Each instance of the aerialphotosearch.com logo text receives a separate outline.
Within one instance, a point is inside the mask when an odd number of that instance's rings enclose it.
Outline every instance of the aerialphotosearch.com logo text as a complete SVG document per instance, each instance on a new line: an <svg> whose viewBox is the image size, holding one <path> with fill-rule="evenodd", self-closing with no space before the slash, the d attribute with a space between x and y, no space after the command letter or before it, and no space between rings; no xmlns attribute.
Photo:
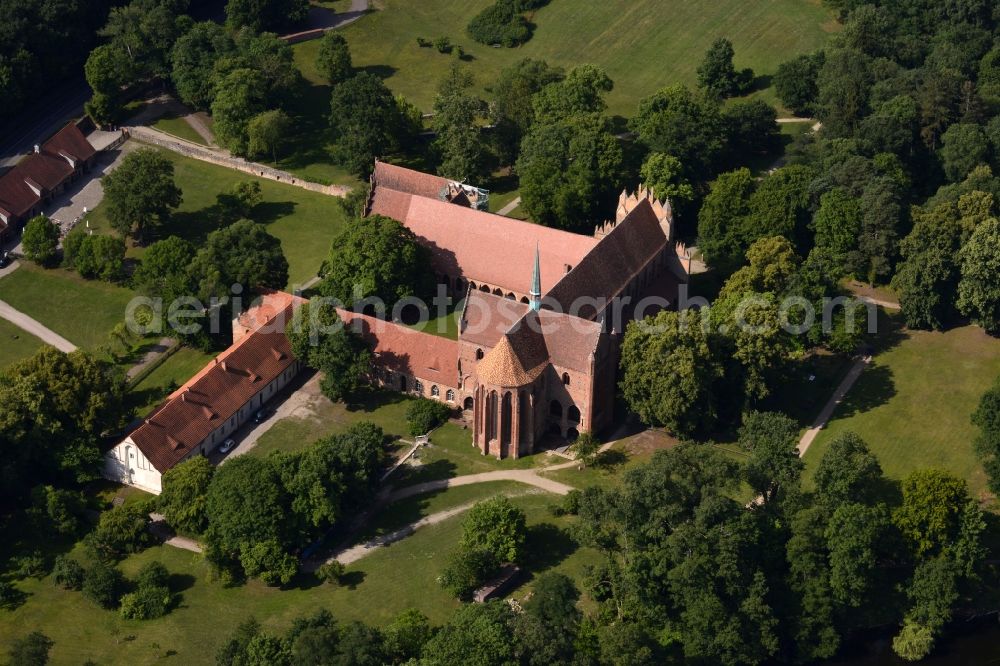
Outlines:
<svg viewBox="0 0 1000 666"><path fill-rule="evenodd" d="M562 326L581 333L592 331L596 320L606 331L622 333L630 323L641 326L644 333L656 334L663 326L653 315L667 309L703 311L697 322L706 332L764 334L777 327L791 335L803 335L819 324L824 335L839 327L851 334L861 326L869 333L877 333L877 307L871 302L848 296L825 298L818 303L797 295L775 299L754 293L726 306L731 314L713 328L712 305L707 298L689 295L688 285L681 284L676 303L660 296L599 298L580 297L567 304L552 298L542 297L538 317L524 316L532 309L529 303L479 292L470 298L454 299L443 284L429 303L417 297L405 297L389 305L378 297L364 296L362 285L355 285L350 306L328 296L312 296L308 318L297 312L287 319L285 311L258 313L266 319L255 323L261 330L284 331L291 321L294 331L308 330L313 342L344 325L341 317L346 315L352 320L350 326L360 333L374 323L400 323L427 333L445 334L459 326L462 334L476 334L491 330L502 332L519 322L547 335ZM125 322L130 331L140 335L155 334L195 335L205 331L214 336L230 328L229 318L267 302L267 295L247 299L241 285L233 284L229 296L213 297L206 302L192 296L183 296L166 303L162 298L141 296L133 298L126 307ZM681 316L677 325L685 328L694 318ZM342 315L335 319L327 315L332 307ZM777 318L760 316L762 312L777 313Z"/></svg>

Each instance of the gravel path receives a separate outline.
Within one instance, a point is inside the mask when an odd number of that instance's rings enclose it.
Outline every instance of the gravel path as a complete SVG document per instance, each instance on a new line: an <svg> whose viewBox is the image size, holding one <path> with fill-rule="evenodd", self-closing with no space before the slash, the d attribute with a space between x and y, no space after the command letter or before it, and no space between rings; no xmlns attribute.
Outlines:
<svg viewBox="0 0 1000 666"><path fill-rule="evenodd" d="M798 445L799 457L804 456L818 434L826 425L836 408L843 400L867 366L871 361L871 356L864 356L855 362L834 393L825 405L811 427L803 435Z"/></svg>
<svg viewBox="0 0 1000 666"><path fill-rule="evenodd" d="M75 351L78 347L31 317L17 310L5 302L0 300L0 316L15 325L61 351L68 353Z"/></svg>

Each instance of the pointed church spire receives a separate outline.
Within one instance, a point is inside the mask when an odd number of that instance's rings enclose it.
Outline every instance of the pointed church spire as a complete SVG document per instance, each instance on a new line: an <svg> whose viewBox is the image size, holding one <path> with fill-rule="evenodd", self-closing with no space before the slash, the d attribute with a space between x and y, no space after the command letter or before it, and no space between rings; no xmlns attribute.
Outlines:
<svg viewBox="0 0 1000 666"><path fill-rule="evenodd" d="M530 296L531 296L530 305L531 309L539 312L541 304L540 258L538 245L536 242L536 249L534 266L532 282Z"/></svg>

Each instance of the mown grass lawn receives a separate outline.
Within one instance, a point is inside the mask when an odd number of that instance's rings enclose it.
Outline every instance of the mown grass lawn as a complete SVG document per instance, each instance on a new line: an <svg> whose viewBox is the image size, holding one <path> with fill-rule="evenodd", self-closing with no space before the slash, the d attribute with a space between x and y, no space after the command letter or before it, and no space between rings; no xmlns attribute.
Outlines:
<svg viewBox="0 0 1000 666"><path fill-rule="evenodd" d="M183 347L169 357L131 389L130 398L138 416L143 416L165 399L173 391L193 376L213 359L214 355L189 347Z"/></svg>
<svg viewBox="0 0 1000 666"><path fill-rule="evenodd" d="M293 452L306 448L319 439L344 431L352 425L362 421L371 421L383 429L387 435L398 437L409 437L405 415L407 408L414 398L402 394L385 391L364 389L349 405L342 402L333 402L318 393L310 402L309 408L304 414L290 416L278 422L260 437L256 446L250 451L251 455L265 456L273 451Z"/></svg>
<svg viewBox="0 0 1000 666"><path fill-rule="evenodd" d="M969 420L982 395L1000 375L1000 340L988 336L978 327L966 326L943 332L911 331L903 329L896 314L889 322L893 328L880 332L880 343L884 348L877 354L806 454L807 475L811 476L832 439L843 432L852 431L862 436L879 459L888 477L899 479L920 468L939 467L967 479L973 492L981 493L985 486L984 472L972 448L972 442L978 431Z"/></svg>
<svg viewBox="0 0 1000 666"><path fill-rule="evenodd" d="M249 213L251 218L267 227L269 232L280 240L289 265L289 288L304 283L316 275L329 250L332 239L344 226L346 219L336 197L257 177L186 157L170 151L158 149L174 164L176 182L183 194L183 202L165 226L146 240L151 241L177 234L199 245L208 234L233 220L225 216L218 197L228 193L238 182L251 180L260 183L264 200ZM89 216L91 227L111 234L104 207L99 205ZM129 257L141 258L145 247L129 248Z"/></svg>
<svg viewBox="0 0 1000 666"><path fill-rule="evenodd" d="M77 346L91 350L108 341L108 335L117 323L124 321L127 303L136 295L131 290L99 280L85 280L72 272L61 269L43 269L23 262L21 268L0 280L0 299L37 320Z"/></svg>
<svg viewBox="0 0 1000 666"><path fill-rule="evenodd" d="M634 114L639 99L667 85L677 83L695 84L697 67L713 39L727 36L735 46L737 68L752 67L758 76L773 74L780 62L822 46L836 27L833 15L816 0L727 0L694 3L681 0L611 0L604 2L579 2L555 0L529 17L536 26L532 40L515 49L494 48L474 42L466 31L467 22L493 0L380 0L377 11L341 30L350 44L354 65L384 77L389 86L428 113L432 106L437 85L458 57L417 46L417 36L429 39L445 36L465 50L467 60L464 64L475 74L478 87L487 89L502 68L522 58L542 59L567 68L584 62L603 66L616 85L608 97L609 112L627 117ZM294 45L304 75L318 82L319 78L314 65L318 39ZM769 90L765 96L773 102L774 97Z"/></svg>
<svg viewBox="0 0 1000 666"><path fill-rule="evenodd" d="M43 345L42 341L4 319L0 319L0 371L16 362L31 356Z"/></svg>
<svg viewBox="0 0 1000 666"><path fill-rule="evenodd" d="M180 138L202 145L207 145L207 143L197 131L193 129L189 123L184 118L171 115L167 115L157 120L152 126L153 128Z"/></svg>
<svg viewBox="0 0 1000 666"><path fill-rule="evenodd" d="M171 572L171 587L182 595L178 606L163 618L147 621L124 621L113 611L102 610L78 592L59 590L49 577L16 582L16 586L29 596L20 608L0 614L0 644L9 644L10 640L38 629L55 641L50 663L82 663L89 659L102 664L151 664L169 655L180 664L214 664L215 654L239 623L253 615L268 632L286 631L293 619L326 607L340 621L360 620L383 626L406 608L418 608L436 623L444 622L460 605L435 582L449 553L456 547L461 531L460 515L435 525L426 527L392 546L378 550L348 567L348 587L323 586L310 576L303 576L287 589L269 588L255 581L230 588L213 579L201 555L165 546L152 548L126 559L120 566L127 576L134 576L143 564L157 559ZM511 501L526 511L530 528L526 566L529 580L512 594L522 599L531 588L530 576L548 570L558 570L575 577L581 586L583 565L597 561L597 552L577 547L565 532L574 518L554 518L548 510L554 496L543 494L518 497ZM82 557L82 548L77 546L73 556Z"/></svg>
<svg viewBox="0 0 1000 666"><path fill-rule="evenodd" d="M418 450L412 463L400 468L392 480L393 486L400 488L422 482L506 469L530 469L548 461L549 457L547 453L540 453L516 459L510 458L499 460L492 456L485 456L472 443L472 431L461 427L453 423L447 423L430 434L430 445Z"/></svg>

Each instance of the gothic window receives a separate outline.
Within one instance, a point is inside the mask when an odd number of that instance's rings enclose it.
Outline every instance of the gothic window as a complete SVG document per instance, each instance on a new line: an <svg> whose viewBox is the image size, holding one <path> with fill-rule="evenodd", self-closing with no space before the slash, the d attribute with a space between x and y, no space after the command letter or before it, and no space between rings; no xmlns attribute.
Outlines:
<svg viewBox="0 0 1000 666"><path fill-rule="evenodd" d="M424 391L423 383L419 380L415 380L414 384L414 388L415 392L421 395L423 395Z"/></svg>
<svg viewBox="0 0 1000 666"><path fill-rule="evenodd" d="M529 299L526 297L522 297L520 300L521 303L525 304L529 304Z"/></svg>
<svg viewBox="0 0 1000 666"><path fill-rule="evenodd" d="M579 409L575 406L570 406L567 411L567 420L575 423L579 423L581 417Z"/></svg>
<svg viewBox="0 0 1000 666"><path fill-rule="evenodd" d="M446 392L446 400L449 402L454 402L455 398L455 394L453 390L449 388Z"/></svg>
<svg viewBox="0 0 1000 666"><path fill-rule="evenodd" d="M562 383L567 386L571 385L570 384L570 377L567 373L563 373L562 378Z"/></svg>
<svg viewBox="0 0 1000 666"><path fill-rule="evenodd" d="M464 410L469 410L471 411L474 407L474 400L471 396L465 398L463 406Z"/></svg>
<svg viewBox="0 0 1000 666"><path fill-rule="evenodd" d="M512 292L508 292L506 296L507 299L512 300L516 300L516 297L514 293Z"/></svg>
<svg viewBox="0 0 1000 666"><path fill-rule="evenodd" d="M440 395L439 387L436 385L432 385L431 390L431 396L434 397L439 397Z"/></svg>
<svg viewBox="0 0 1000 666"><path fill-rule="evenodd" d="M501 289L497 288L496 287L493 291L494 295L502 297L503 293Z"/></svg>
<svg viewBox="0 0 1000 666"><path fill-rule="evenodd" d="M476 359L479 360L483 359L484 355L484 353L482 349L477 349L476 352Z"/></svg>

